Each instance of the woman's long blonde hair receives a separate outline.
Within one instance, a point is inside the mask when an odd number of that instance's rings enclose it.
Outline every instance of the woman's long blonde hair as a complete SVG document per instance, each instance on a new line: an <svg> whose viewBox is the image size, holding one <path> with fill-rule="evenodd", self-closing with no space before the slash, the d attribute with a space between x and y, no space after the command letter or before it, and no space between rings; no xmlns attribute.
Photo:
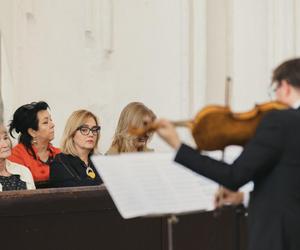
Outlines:
<svg viewBox="0 0 300 250"><path fill-rule="evenodd" d="M97 126L99 125L97 117L91 112L87 110L76 110L78 111L74 111L68 119L66 124L65 127L61 144L61 149L63 153L68 154L75 156L77 156L78 155L73 139L74 136L79 127L83 125L87 119L92 118L95 120ZM95 147L94 148L91 153L95 153L96 152L99 139L99 134L96 139Z"/></svg>
<svg viewBox="0 0 300 250"><path fill-rule="evenodd" d="M134 140L138 137L127 133L130 126L138 128L142 128L144 126L143 119L146 115L150 117L151 121L155 121L156 117L153 111L145 106L142 102L131 102L123 109L120 115L116 130L114 135L113 140L111 147L117 149L118 153L125 152L130 152L135 151ZM145 144L143 151L147 151L147 148Z"/></svg>

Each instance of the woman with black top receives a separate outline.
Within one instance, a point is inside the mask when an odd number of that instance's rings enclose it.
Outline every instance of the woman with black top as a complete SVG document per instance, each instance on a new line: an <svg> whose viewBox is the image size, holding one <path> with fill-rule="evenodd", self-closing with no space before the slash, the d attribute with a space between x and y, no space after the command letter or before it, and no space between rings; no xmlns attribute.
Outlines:
<svg viewBox="0 0 300 250"><path fill-rule="evenodd" d="M52 187L64 187L85 186L89 186L102 184L102 181L93 164L90 159L91 155L95 153L100 136L100 128L97 117L92 113L86 110L79 110L72 113L67 122L65 128L61 146L62 153L58 154L51 164L50 171L50 182Z"/></svg>

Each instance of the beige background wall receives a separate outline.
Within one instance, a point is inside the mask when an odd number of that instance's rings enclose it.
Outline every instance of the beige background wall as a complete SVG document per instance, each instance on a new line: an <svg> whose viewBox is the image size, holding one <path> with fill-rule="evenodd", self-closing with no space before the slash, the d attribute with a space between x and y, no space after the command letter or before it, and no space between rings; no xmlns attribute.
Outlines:
<svg viewBox="0 0 300 250"><path fill-rule="evenodd" d="M2 90L5 108L5 121L9 120L13 111L22 104L37 100L44 100L49 103L56 123L56 137L54 144L58 145L66 119L72 111L81 108L87 108L99 115L103 127L100 151L105 152L110 143L120 111L130 101L142 101L160 116L176 119L192 118L196 111L208 103L224 104L225 77L230 76L233 80L231 104L234 109L245 110L251 108L255 102L266 101L271 69L285 58L300 54L300 39L299 0L130 0L0 0L0 26L2 37ZM154 137L153 147L167 151L167 146ZM185 140L191 141L186 130L180 130Z"/></svg>
<svg viewBox="0 0 300 250"><path fill-rule="evenodd" d="M232 81L231 96L231 105L234 110L243 110L251 108L254 104L268 100L267 90L270 83L271 73L274 67L286 59L300 55L299 51L300 43L299 36L300 32L299 13L300 0L209 0L207 6L207 54L207 93L206 98L207 102L217 102L222 104L225 102L224 97L225 88L224 84L227 76L231 77Z"/></svg>

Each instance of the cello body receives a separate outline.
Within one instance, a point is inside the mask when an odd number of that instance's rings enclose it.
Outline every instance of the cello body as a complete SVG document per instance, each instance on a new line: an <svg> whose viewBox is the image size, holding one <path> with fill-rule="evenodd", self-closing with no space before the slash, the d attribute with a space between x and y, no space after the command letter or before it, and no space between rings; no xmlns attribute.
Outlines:
<svg viewBox="0 0 300 250"><path fill-rule="evenodd" d="M228 107L213 105L207 106L198 113L191 125L192 134L199 150L222 150L229 145L237 145L244 146L254 135L257 127L264 115L273 110L287 109L287 106L278 102L269 102L264 104L256 105L251 111L240 113L233 113Z"/></svg>

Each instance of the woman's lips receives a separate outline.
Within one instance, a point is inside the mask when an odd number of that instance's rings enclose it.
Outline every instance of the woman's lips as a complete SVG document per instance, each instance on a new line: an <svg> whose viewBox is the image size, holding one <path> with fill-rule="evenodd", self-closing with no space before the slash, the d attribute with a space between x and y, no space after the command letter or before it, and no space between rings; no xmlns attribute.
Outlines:
<svg viewBox="0 0 300 250"><path fill-rule="evenodd" d="M6 149L0 151L2 153L6 153L10 151L10 148Z"/></svg>

